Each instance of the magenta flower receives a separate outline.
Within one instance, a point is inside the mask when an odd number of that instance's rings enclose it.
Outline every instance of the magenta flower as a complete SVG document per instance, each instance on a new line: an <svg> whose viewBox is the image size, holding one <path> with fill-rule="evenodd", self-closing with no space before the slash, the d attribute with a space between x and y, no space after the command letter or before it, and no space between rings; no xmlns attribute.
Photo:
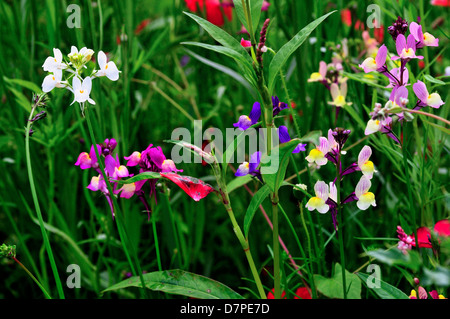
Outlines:
<svg viewBox="0 0 450 319"><path fill-rule="evenodd" d="M414 58L423 59L423 56L417 56L416 53L416 42L414 36L415 35L410 34L406 40L405 36L403 34L399 34L397 37L396 42L396 48L398 56L393 56L391 60L395 60L400 59L409 61L409 60Z"/></svg>
<svg viewBox="0 0 450 319"><path fill-rule="evenodd" d="M429 94L425 84L419 80L413 86L413 90L416 95L420 101L419 105L422 106L429 106L434 108L438 108L442 105L444 104L439 94L437 93L433 93Z"/></svg>
<svg viewBox="0 0 450 319"><path fill-rule="evenodd" d="M378 50L377 54L375 58L375 59L371 57L365 59L362 64L359 65L359 67L363 68L364 72L367 73L374 71L376 71L380 72L384 70L387 54L387 47L383 44Z"/></svg>
<svg viewBox="0 0 450 319"><path fill-rule="evenodd" d="M95 151L93 144L89 153L85 152L80 153L76 162L75 165L80 167L82 169L87 169L91 168L98 169L99 166ZM97 149L100 155L101 154L102 154L100 145L97 145Z"/></svg>
<svg viewBox="0 0 450 319"><path fill-rule="evenodd" d="M421 48L425 46L430 46L437 47L439 44L439 39L434 37L434 36L427 32L423 33L422 28L422 26L421 26L415 22L411 22L413 23L410 23L410 32L414 37L416 41L418 41L416 44L416 48Z"/></svg>
<svg viewBox="0 0 450 319"><path fill-rule="evenodd" d="M238 122L233 124L233 126L238 128L243 131L247 129L251 126L257 123L261 115L261 107L259 102L255 102L249 115L250 116L242 115L240 116Z"/></svg>
<svg viewBox="0 0 450 319"><path fill-rule="evenodd" d="M116 180L122 178L129 177L130 175L126 166L120 164L118 157L118 155L116 155L116 159L111 155L107 155L105 158L105 168L107 172L108 176Z"/></svg>
<svg viewBox="0 0 450 319"><path fill-rule="evenodd" d="M240 42L241 46L246 47L251 47L252 45L251 46L251 41L247 40L246 40L243 38L242 37Z"/></svg>

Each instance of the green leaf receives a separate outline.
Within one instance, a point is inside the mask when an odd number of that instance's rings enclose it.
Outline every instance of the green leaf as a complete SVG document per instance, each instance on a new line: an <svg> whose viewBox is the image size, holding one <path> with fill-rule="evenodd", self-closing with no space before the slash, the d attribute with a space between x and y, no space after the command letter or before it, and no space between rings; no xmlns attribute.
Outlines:
<svg viewBox="0 0 450 319"><path fill-rule="evenodd" d="M39 86L32 82L20 79L12 79L8 78L5 76L3 76L4 81L9 84L16 84L22 87L38 94L42 94L42 90Z"/></svg>
<svg viewBox="0 0 450 319"><path fill-rule="evenodd" d="M266 154L262 156L261 161L261 173L264 181L270 188L272 192L277 191L283 182L289 161L290 156L292 152L297 146L300 142L300 140L296 138L286 143L281 144L271 150L270 156L266 155ZM268 173L274 171L276 173Z"/></svg>
<svg viewBox="0 0 450 319"><path fill-rule="evenodd" d="M243 299L243 297L228 287L221 283L206 277L196 274L177 269L173 270L159 271L144 274L143 277L146 288L156 291L160 291L171 294L181 295L194 298L205 299ZM140 276L133 276L102 291L102 293L119 289L131 287L143 287L139 277Z"/></svg>
<svg viewBox="0 0 450 319"><path fill-rule="evenodd" d="M256 211L270 193L270 189L268 185L265 185L259 189L254 195L247 209L244 220L244 232L246 239L248 236L248 234L251 223L253 218Z"/></svg>
<svg viewBox="0 0 450 319"><path fill-rule="evenodd" d="M237 177L235 178L227 184L227 189L228 193L230 193L234 190L248 183L253 180L253 178L252 176L248 174L248 175Z"/></svg>
<svg viewBox="0 0 450 319"><path fill-rule="evenodd" d="M324 295L330 298L337 298L341 299L344 298L343 291L342 272L342 268L340 264L336 263L335 265L333 277L329 278L324 277L320 275L314 275L314 281L318 290ZM351 273L345 270L345 274L347 290L347 299L361 299L361 282L357 275Z"/></svg>
<svg viewBox="0 0 450 319"><path fill-rule="evenodd" d="M287 61L290 56L298 49L317 26L326 19L330 15L337 11L336 10L322 16L309 24L301 30L287 43L281 48L273 58L269 66L268 85L269 93L272 94L274 87L276 77L278 73Z"/></svg>
<svg viewBox="0 0 450 319"><path fill-rule="evenodd" d="M252 24L253 32L255 33L258 27L261 14L261 10L263 2L263 0L250 0L250 13L252 20ZM242 23L246 30L250 32L250 28L248 26L247 20L245 16L244 10L242 4L242 0L233 0L234 7L241 23Z"/></svg>
<svg viewBox="0 0 450 319"><path fill-rule="evenodd" d="M413 250L409 251L405 254L400 250L396 248L387 250L379 249L367 252L367 256L368 255L378 260L391 266L394 265L403 266L408 268L414 271L418 271L421 265L421 259L418 253Z"/></svg>
<svg viewBox="0 0 450 319"><path fill-rule="evenodd" d="M433 83L437 85L445 85L449 83L446 83L433 77L430 75L426 74L425 76L424 74L424 78L429 82Z"/></svg>
<svg viewBox="0 0 450 319"><path fill-rule="evenodd" d="M183 13L187 15L195 21L209 33L214 39L225 47L232 49L237 52L251 63L252 63L251 58L247 52L242 46L239 41L225 31L221 28L198 16L191 13L185 12Z"/></svg>
<svg viewBox="0 0 450 319"><path fill-rule="evenodd" d="M382 299L409 299L409 297L403 292L397 288L379 279L378 280L380 285L379 287L369 288L371 289ZM370 275L362 273L357 273L357 274L364 283L367 283L371 279Z"/></svg>
<svg viewBox="0 0 450 319"><path fill-rule="evenodd" d="M127 179L115 180L113 181L116 182L119 184L128 184L136 182L141 180L152 179L157 179L161 178L161 176L159 172L144 172Z"/></svg>

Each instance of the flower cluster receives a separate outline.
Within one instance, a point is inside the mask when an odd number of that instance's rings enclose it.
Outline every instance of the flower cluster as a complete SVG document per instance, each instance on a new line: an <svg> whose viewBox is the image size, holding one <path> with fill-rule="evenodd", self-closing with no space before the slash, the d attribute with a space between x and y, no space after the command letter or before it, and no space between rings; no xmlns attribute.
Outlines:
<svg viewBox="0 0 450 319"><path fill-rule="evenodd" d="M360 151L357 162L353 163L345 169L342 169L341 155L345 155L343 147L349 136L350 130L335 128L337 129L328 131L328 137L319 137L319 144L315 148L311 150L306 158L310 165L319 168L330 161L335 165L338 172L338 177L332 182L328 184L323 181L317 181L314 186L314 191L315 195L310 198L305 206L310 212L315 210L323 214L331 211L332 216L335 229L337 229L336 215L338 206L353 201L357 201L357 207L361 210L366 210L371 206L376 206L375 195L369 191L371 187L371 179L376 171L373 163L370 159L372 152L370 146L364 146ZM361 171L362 175L353 192L338 204L336 180L356 171Z"/></svg>
<svg viewBox="0 0 450 319"><path fill-rule="evenodd" d="M55 88L66 88L74 94L74 99L72 103L76 102L80 103L81 110L84 110L84 103L87 102L94 105L95 101L90 96L92 85L92 80L98 77L104 76L113 81L118 81L120 72L113 61L107 61L107 56L103 51L99 51L97 58L99 69L94 69L89 76L82 77L83 70L87 69L86 65L92 58L94 51L85 47L79 50L75 46L71 46L71 52L67 55L67 59L63 57L61 50L56 48L53 49L54 56L47 57L43 65L43 70L50 73L44 79L42 85L43 92L47 93L51 91ZM65 73L65 77L63 77L63 70ZM70 78L73 81L70 83Z"/></svg>
<svg viewBox="0 0 450 319"><path fill-rule="evenodd" d="M121 165L118 155L114 156L112 155L117 145L116 139L107 139L101 144L96 144L97 152L93 144L90 151L80 153L75 165L83 169L94 169L98 175L92 177L90 183L87 188L92 191L100 191L106 198L110 206L112 215L114 219L114 209L112 196L129 199L134 196L140 199L150 218L151 208L147 201L144 189L145 184L149 184L149 198L154 197L156 203L156 185L159 177L167 178L176 184L181 188L192 198L197 201L204 197L214 190L212 187L199 180L186 176L181 176L176 173L183 171L176 168L175 163L171 160L166 158L160 146L154 147L151 143L146 149L141 152L135 151L123 158L127 161L125 165ZM135 181L125 182L121 179L130 178L137 175L130 173L133 167L139 168L138 174L151 172L156 174L153 176L146 176ZM104 161L104 171L102 175L100 167L99 160ZM104 178L106 177L112 188L112 195ZM96 157L98 153L101 158Z"/></svg>
<svg viewBox="0 0 450 319"><path fill-rule="evenodd" d="M399 144L400 142L392 130L393 120L403 121L404 120L412 120L412 115L407 112L407 104L409 103L407 86L409 85L409 74L406 66L409 61L416 59L423 60L423 56L419 55L418 50L426 46L437 47L440 40L429 33L423 31L422 26L415 22L409 23L409 28L410 34L406 37L408 29L408 23L400 17L387 29L395 42L397 55L392 56L390 63L396 66L390 69L387 65L388 48L383 44L377 52L375 58L368 57L359 65L365 73L376 72L380 73L388 78L389 82L388 88L392 88L389 100L385 103L384 107L379 103L375 103L374 110L370 114L371 117L367 124L365 131L365 136L376 132L380 132L387 135ZM444 103L438 93L430 93L424 82L418 80L412 86L414 92L418 100L412 110L417 110L427 106L434 108L439 108Z"/></svg>
<svg viewBox="0 0 450 319"><path fill-rule="evenodd" d="M450 237L450 221L446 219L438 221L434 226L433 232L427 227L418 227L417 232L418 247L423 248L433 248L433 243L432 238L437 236L438 237ZM409 250L416 246L415 234L407 235L401 226L397 226L397 235L399 239L398 245L397 247L405 253Z"/></svg>
<svg viewBox="0 0 450 319"><path fill-rule="evenodd" d="M258 168L261 163L261 152L257 151L250 156L250 160L242 163L238 168L234 176L244 176L249 174L262 180L260 172ZM255 102L249 115L241 115L238 120L233 126L243 131L258 123L261 116L261 106L259 102ZM278 115L283 110L289 107L287 103L281 102L277 96L272 96L272 108L273 116ZM286 126L281 125L277 130L280 145L281 144L292 141ZM291 153L298 153L306 150L306 144L299 143Z"/></svg>

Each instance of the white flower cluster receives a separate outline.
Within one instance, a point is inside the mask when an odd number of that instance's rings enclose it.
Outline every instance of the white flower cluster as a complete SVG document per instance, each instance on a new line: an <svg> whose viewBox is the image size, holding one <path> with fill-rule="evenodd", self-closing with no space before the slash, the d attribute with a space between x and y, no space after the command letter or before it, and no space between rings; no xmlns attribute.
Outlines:
<svg viewBox="0 0 450 319"><path fill-rule="evenodd" d="M72 103L79 102L83 111L83 106L86 101L94 105L95 101L90 98L90 94L92 87L92 80L97 77L105 76L113 81L119 80L119 71L115 63L111 61L107 62L106 54L102 51L99 51L97 58L99 70L94 69L90 75L84 78L81 76L83 69L87 69L86 65L91 59L94 54L93 50L84 47L79 51L75 46L71 46L71 51L67 56L68 60L64 59L60 50L56 48L53 49L54 56L49 56L45 61L43 65L43 70L51 73L44 78L42 85L43 92L47 93L55 88L65 88L71 91L74 95L74 99ZM68 73L67 77L63 80L63 71Z"/></svg>

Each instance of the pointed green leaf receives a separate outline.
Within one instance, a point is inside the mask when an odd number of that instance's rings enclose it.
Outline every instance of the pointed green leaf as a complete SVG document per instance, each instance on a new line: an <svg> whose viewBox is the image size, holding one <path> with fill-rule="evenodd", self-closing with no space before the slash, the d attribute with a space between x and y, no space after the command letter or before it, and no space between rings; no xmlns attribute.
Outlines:
<svg viewBox="0 0 450 319"><path fill-rule="evenodd" d="M329 15L333 14L336 10L322 16L309 24L301 30L287 43L281 48L273 58L269 66L268 85L269 93L272 94L274 87L277 74L287 61L290 56L298 49L319 24L325 20Z"/></svg>
<svg viewBox="0 0 450 319"><path fill-rule="evenodd" d="M405 254L400 250L396 248L387 250L379 249L367 252L367 256L368 255L380 261L389 265L397 265L406 267L414 271L418 271L421 265L421 259L419 255L416 251L412 250Z"/></svg>
<svg viewBox="0 0 450 319"><path fill-rule="evenodd" d="M261 14L261 10L263 2L263 0L250 0L250 13L252 20L252 24L253 32L256 33L259 23ZM234 7L240 21L245 28L246 30L250 32L247 22L242 4L242 0L233 0Z"/></svg>
<svg viewBox="0 0 450 319"><path fill-rule="evenodd" d="M203 276L177 269L173 270L159 271L144 274L143 277L146 288L156 291L160 291L171 294L181 295L193 298L206 299L243 299L243 297L224 284ZM133 276L102 291L102 293L130 287L143 287L139 277L140 276Z"/></svg>
<svg viewBox="0 0 450 319"><path fill-rule="evenodd" d="M244 220L244 232L246 239L248 236L248 234L251 223L253 218L256 211L270 193L270 189L268 185L265 185L259 189L254 195L247 209Z"/></svg>
<svg viewBox="0 0 450 319"><path fill-rule="evenodd" d="M409 299L409 297L403 292L397 288L379 279L378 278L379 283L379 287L369 288L371 289L382 299ZM364 283L366 283L371 280L371 279L370 275L362 273L357 273L357 274Z"/></svg>
<svg viewBox="0 0 450 319"><path fill-rule="evenodd" d="M136 182L141 180L152 179L157 179L161 178L161 177L160 173L156 172L144 172L127 179L115 180L113 181L119 184L128 184Z"/></svg>
<svg viewBox="0 0 450 319"><path fill-rule="evenodd" d="M318 290L324 295L330 298L337 298L341 299L344 297L343 292L342 272L342 268L340 264L336 263L335 265L333 277L329 278L324 277L320 275L314 275L314 281ZM351 273L345 270L345 275L347 290L347 299L361 299L361 282L357 275Z"/></svg>

